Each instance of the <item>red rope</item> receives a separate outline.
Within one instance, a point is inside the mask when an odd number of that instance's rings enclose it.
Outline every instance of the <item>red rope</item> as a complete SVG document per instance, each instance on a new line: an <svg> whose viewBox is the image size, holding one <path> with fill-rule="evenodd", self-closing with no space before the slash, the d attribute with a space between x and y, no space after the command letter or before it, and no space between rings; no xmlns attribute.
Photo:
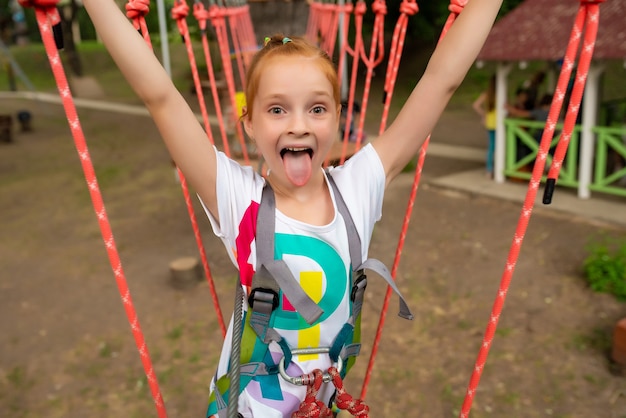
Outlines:
<svg viewBox="0 0 626 418"><path fill-rule="evenodd" d="M417 3L413 0L403 0L400 6L400 14L394 30L387 71L386 75L385 88L386 98L380 128L380 134L385 130L391 101L403 48L409 17L415 14L419 11ZM378 350L391 296L391 288L388 286L386 291L377 329L364 380L361 393L361 398L365 399L374 363ZM392 269L391 275L395 279L414 204L421 173L422 166L418 164L408 205L405 215ZM420 151L420 158L423 159L422 154L425 155L425 142Z"/></svg>
<svg viewBox="0 0 626 418"><path fill-rule="evenodd" d="M321 370L317 369L308 375L302 377L310 379L307 385L307 390L304 401L303 399L298 410L292 414L291 418L332 418L333 416L332 411L327 407L325 403L317 399L317 395L323 382L323 374Z"/></svg>
<svg viewBox="0 0 626 418"><path fill-rule="evenodd" d="M223 338L226 334L226 327L221 310L217 293L212 276L201 234L186 180L182 172L177 168L186 205L205 274L209 287L214 307ZM172 15L178 26L180 32L184 39L191 66L194 81L205 125L205 129L209 140L213 145L213 138L211 133L211 129L200 83L197 67L186 21L189 9L184 0L178 0L172 10Z"/></svg>
<svg viewBox="0 0 626 418"><path fill-rule="evenodd" d="M214 4L209 7L209 18L215 30L221 57L224 74L226 78L228 93L232 109L231 115L232 121L236 128L238 138L241 148L244 160L247 165L251 164L249 158L242 128L237 114L236 91L233 69L230 54L228 35L225 18L228 12L225 9Z"/></svg>
<svg viewBox="0 0 626 418"><path fill-rule="evenodd" d="M358 2L355 9L355 28L356 36L354 49L350 49L348 45L345 50L355 58L352 65L352 73L344 131L343 144L341 153L340 164L344 163L347 156L347 148L350 136L350 128L353 124L354 97L360 56L367 69L358 126L356 130L356 151L360 149L363 136L363 132L368 103L372 77L374 73L374 68L384 59L384 21L387 10L384 0L375 0L372 6L372 10L375 14L375 18L373 28L369 55L366 55L362 35L362 29L363 17L366 11L366 7L365 2L361 1Z"/></svg>
<svg viewBox="0 0 626 418"><path fill-rule="evenodd" d="M189 7L185 0L176 0L171 11L172 17L177 24L178 29L186 47L186 50L190 64L194 85L199 103L206 133L212 145L214 143L209 118L205 102L195 57L186 19L189 13Z"/></svg>
<svg viewBox="0 0 626 418"><path fill-rule="evenodd" d="M576 119L593 51L599 23L599 4L604 0L582 0L571 34L555 95L555 99L552 103L545 129L540 143L540 147L518 224L508 256L490 318L468 387L460 415L461 418L468 418L474 396L493 340L522 244L529 222L548 153L571 73L579 46L584 27L586 27L585 40L576 77L576 82L566 118L564 129L557 150L561 149L555 156L552 168L549 177L556 178L566 150Z"/></svg>
<svg viewBox="0 0 626 418"><path fill-rule="evenodd" d="M127 17L131 20L135 29L139 31L142 35L146 43L152 48L152 46L147 26L145 19L145 15L149 12L150 0L129 0L126 6L126 13Z"/></svg>
<svg viewBox="0 0 626 418"><path fill-rule="evenodd" d="M346 111L346 117L340 163L341 164L345 163L348 142L350 134L350 127L352 123L352 116L354 105L354 99L360 59L362 55L361 51L363 47L362 27L364 14L367 10L367 6L363 0L359 0L354 8L355 24L355 40L354 49L350 48L347 42L347 38L344 38L345 51L353 57L349 90L348 103Z"/></svg>
<svg viewBox="0 0 626 418"><path fill-rule="evenodd" d="M67 80L53 37L51 27L60 22L60 17L56 8L57 1L51 0L20 0L20 4L24 7L34 7L36 17L43 41L58 88L82 167L96 216L97 216L102 236L125 310L137 346L152 395L160 418L165 418L167 414L149 353L132 300L119 254L113 235L93 165Z"/></svg>
<svg viewBox="0 0 626 418"><path fill-rule="evenodd" d="M198 22L201 32L201 36L203 48L209 79L210 86L216 114L225 154L229 157L231 156L229 144L224 122L220 99L217 88L214 69L211 56L207 34L206 35L207 20L210 18L209 13L201 2L195 2L194 5L193 12L194 16Z"/></svg>
<svg viewBox="0 0 626 418"><path fill-rule="evenodd" d="M304 384L308 386L305 398L301 403L298 410L292 414L291 418L332 418L334 415L324 402L316 398L323 382L323 373L319 368L307 375L303 376ZM335 405L340 409L348 411L352 416L356 417L369 418L369 408L362 400L354 398L345 391L344 384L339 372L334 366L327 370L336 389Z"/></svg>

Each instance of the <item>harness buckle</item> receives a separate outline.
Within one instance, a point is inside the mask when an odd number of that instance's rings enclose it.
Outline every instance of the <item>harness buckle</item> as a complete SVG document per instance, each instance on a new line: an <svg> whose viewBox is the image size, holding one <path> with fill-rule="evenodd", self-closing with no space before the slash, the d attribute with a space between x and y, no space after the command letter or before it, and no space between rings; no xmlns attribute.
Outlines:
<svg viewBox="0 0 626 418"><path fill-rule="evenodd" d="M295 385L303 386L310 384L310 375L308 374L295 377L288 375L285 369L285 357L283 356L280 360L278 366L278 370L281 377L286 381ZM331 349L328 347L320 347L316 348L304 348L291 350L292 355L320 354L329 353ZM336 363L337 372L340 373L343 368L343 359L339 356ZM328 371L323 373L323 382L327 383L332 381L332 377Z"/></svg>
<svg viewBox="0 0 626 418"><path fill-rule="evenodd" d="M271 303L272 311L276 309L279 305L279 296L277 292L271 289L265 288L253 288L248 298L248 303L250 307L254 309L254 302L258 300L258 301L267 303Z"/></svg>
<svg viewBox="0 0 626 418"><path fill-rule="evenodd" d="M351 290L351 295L350 295L352 302L354 302L356 298L357 293L360 291L364 291L366 289L367 285L367 276L361 271L359 275L355 281L353 286Z"/></svg>

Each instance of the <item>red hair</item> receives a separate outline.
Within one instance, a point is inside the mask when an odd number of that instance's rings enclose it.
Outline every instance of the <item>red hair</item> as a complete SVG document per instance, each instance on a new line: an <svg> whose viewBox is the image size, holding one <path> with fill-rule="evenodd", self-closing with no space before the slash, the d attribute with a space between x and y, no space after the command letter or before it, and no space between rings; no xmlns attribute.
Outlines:
<svg viewBox="0 0 626 418"><path fill-rule="evenodd" d="M253 58L247 72L246 79L245 93L247 106L244 117L252 118L252 106L256 97L262 72L266 64L276 57L293 56L298 56L310 58L315 58L319 65L319 67L333 87L333 97L337 105L340 106L340 92L336 67L328 54L301 37L286 38L283 34L275 34L271 38L267 38L264 47L257 52Z"/></svg>

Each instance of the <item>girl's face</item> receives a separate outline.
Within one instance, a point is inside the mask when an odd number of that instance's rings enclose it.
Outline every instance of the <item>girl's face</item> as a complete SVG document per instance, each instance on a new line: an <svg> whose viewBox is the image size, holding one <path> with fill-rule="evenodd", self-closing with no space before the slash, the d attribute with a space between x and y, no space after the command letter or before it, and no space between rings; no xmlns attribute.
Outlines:
<svg viewBox="0 0 626 418"><path fill-rule="evenodd" d="M337 138L340 108L333 97L333 87L314 58L302 57L280 57L274 58L264 65L259 81L257 95L251 105L253 118L244 118L244 126L248 134L255 142L271 172L272 179L289 188L305 186L313 175L317 175L333 143Z"/></svg>

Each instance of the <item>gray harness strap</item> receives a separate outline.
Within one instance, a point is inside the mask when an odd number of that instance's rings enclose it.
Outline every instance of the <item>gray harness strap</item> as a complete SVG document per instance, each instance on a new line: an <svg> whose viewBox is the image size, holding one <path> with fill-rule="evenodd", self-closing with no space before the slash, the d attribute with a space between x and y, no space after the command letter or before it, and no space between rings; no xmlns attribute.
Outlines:
<svg viewBox="0 0 626 418"><path fill-rule="evenodd" d="M378 260L369 258L364 262L362 262L361 251L361 241L351 216L340 192L332 176L326 175L334 191L338 209L344 220L348 234L349 248L353 271L360 272L366 269L372 270L378 274L383 278L399 297L400 302L399 315L404 318L412 320L413 316L401 293L395 284L395 282L386 266ZM360 312L362 301L360 301L358 308ZM356 311L353 316L359 316Z"/></svg>
<svg viewBox="0 0 626 418"><path fill-rule="evenodd" d="M323 313L321 309L304 291L289 269L284 260L274 260L275 209L275 195L267 182L262 193L261 203L257 217L256 244L257 256L257 268L252 280L252 288L249 300L250 305L253 309L250 324L260 338L266 343L275 339L276 335L269 335L276 333L268 333L271 313L278 305L278 299L279 291L282 291L304 319L310 324L315 323Z"/></svg>
<svg viewBox="0 0 626 418"><path fill-rule="evenodd" d="M275 196L270 185L267 183L263 190L257 220L256 238L257 266L256 272L253 277L249 302L252 311L250 324L260 338L265 342L280 340L280 336L269 325L272 311L278 306L279 291L283 292L295 308L309 324L313 324L323 313L319 307L304 291L283 260L274 260L275 208ZM363 270L368 269L374 271L383 278L399 297L400 301L399 316L408 319L414 319L412 314L389 272L383 263L375 259L368 259L362 262L360 237L344 200L332 176L326 175L333 190L338 210L343 217L347 232L351 262L353 271L357 273L356 278L363 276ZM360 313L365 285L356 283L352 298L354 304L351 323Z"/></svg>

